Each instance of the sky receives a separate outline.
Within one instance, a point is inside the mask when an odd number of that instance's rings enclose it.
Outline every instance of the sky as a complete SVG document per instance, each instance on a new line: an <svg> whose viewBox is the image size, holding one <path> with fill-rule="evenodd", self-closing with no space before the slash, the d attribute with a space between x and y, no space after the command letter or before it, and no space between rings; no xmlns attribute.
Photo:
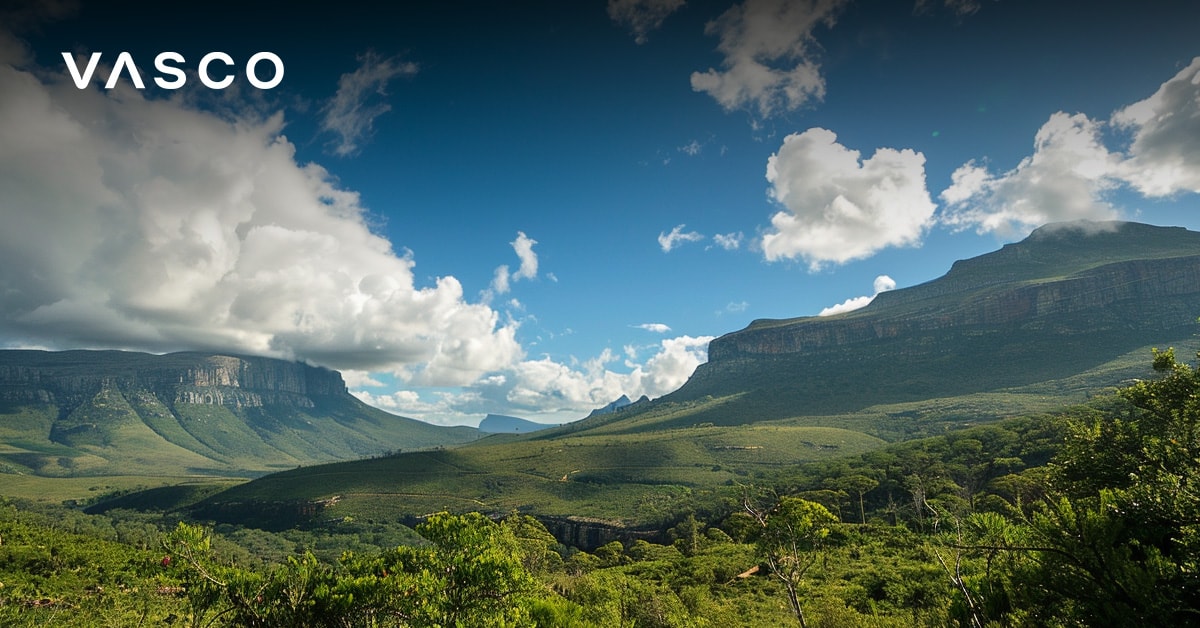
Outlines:
<svg viewBox="0 0 1200 628"><path fill-rule="evenodd" d="M391 412L440 424L475 424L489 412L560 424L622 396L655 398L677 389L706 357L708 341L759 319L830 315L866 306L877 293L932 281L959 259L986 253L1051 221L1120 219L1200 229L1200 4L1188 1L878 0L632 0L400 3L385 9L359 2L164 4L160 2L0 2L0 348L222 351L285 358L341 370L353 395Z"/></svg>

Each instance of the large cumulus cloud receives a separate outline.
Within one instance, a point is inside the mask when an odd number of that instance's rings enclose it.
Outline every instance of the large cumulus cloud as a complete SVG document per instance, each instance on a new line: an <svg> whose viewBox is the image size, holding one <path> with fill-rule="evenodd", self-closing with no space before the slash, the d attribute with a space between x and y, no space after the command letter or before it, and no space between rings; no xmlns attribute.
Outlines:
<svg viewBox="0 0 1200 628"><path fill-rule="evenodd" d="M426 384L464 384L523 358L514 327L486 305L465 301L459 281L447 276L421 287L414 283L412 255L397 253L388 240L372 232L357 194L344 190L318 165L297 163L293 146L283 134L282 116L227 119L186 106L181 99L150 99L129 87L79 90L64 76L22 69L22 55L8 52L0 65L0 206L0 336L9 344L44 344L48 346L114 346L154 351L207 348L303 359L338 368L392 370Z"/></svg>
<svg viewBox="0 0 1200 628"><path fill-rule="evenodd" d="M767 259L803 258L814 270L829 262L841 263L870 256L883 247L917 244L930 224L936 207L930 199L925 183L924 156L909 149L879 148L869 159L861 160L859 152L841 145L831 130L813 128L801 133L787 136L777 153L769 158L766 177L771 185L770 196L783 207L771 219L773 229L762 236L761 245Z"/></svg>

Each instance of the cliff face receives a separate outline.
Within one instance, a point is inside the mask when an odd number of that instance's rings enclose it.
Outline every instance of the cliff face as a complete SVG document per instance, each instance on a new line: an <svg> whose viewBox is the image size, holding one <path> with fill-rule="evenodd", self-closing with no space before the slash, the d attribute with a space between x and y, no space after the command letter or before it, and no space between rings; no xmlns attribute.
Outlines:
<svg viewBox="0 0 1200 628"><path fill-rule="evenodd" d="M67 411L107 388L124 392L149 391L164 403L214 405L242 408L280 405L313 408L315 396L346 395L347 391L341 375L331 370L268 358L182 353L159 356L133 353L72 351L56 353L36 351L0 351L0 400L52 403Z"/></svg>
<svg viewBox="0 0 1200 628"><path fill-rule="evenodd" d="M1124 357L1149 352L1150 347L1176 346L1185 353L1194 350L1200 304L1200 232L1130 223L1076 223L1041 228L1022 241L978 257L957 262L945 276L920 285L881 294L865 308L835 316L756 321L744 329L711 341L707 358L682 388L663 398L663 402L726 398L719 410L680 419L682 425L708 421L721 424L860 410L869 407L1040 385L1073 392L1069 403L1147 372ZM1084 380L1072 378L1102 367L1110 369Z"/></svg>
<svg viewBox="0 0 1200 628"><path fill-rule="evenodd" d="M474 438L474 429L439 427L386 413L368 406L349 394L340 373L299 363L257 357L187 353L156 355L116 351L0 351L0 472L58 476L137 474L256 473L308 463L351 459L392 451L458 443Z"/></svg>
<svg viewBox="0 0 1200 628"><path fill-rule="evenodd" d="M1059 333L1080 333L1127 327L1167 330L1191 323L1200 312L1200 255L1156 260L1138 260L1109 264L1068 277L994 286L913 300L902 290L882 294L865 310L835 317L802 319L779 325L760 323L716 339L709 346L709 361L714 363L744 357L816 351L931 332L977 328L1054 326Z"/></svg>

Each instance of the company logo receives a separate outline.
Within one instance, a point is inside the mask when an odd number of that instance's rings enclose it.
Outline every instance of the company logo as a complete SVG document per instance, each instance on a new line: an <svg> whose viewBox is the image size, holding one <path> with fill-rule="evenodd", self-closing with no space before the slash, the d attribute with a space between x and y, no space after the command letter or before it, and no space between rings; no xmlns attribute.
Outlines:
<svg viewBox="0 0 1200 628"><path fill-rule="evenodd" d="M284 65L280 57L271 52L257 52L245 62L244 77L254 87L265 90L274 88L282 81L284 74ZM202 84L211 89L224 89L233 83L237 76L234 58L223 52L209 52L201 58L197 67L197 73ZM174 90L183 87L187 81L187 74L179 65L187 62L181 53L168 51L159 53L154 59L154 67L158 74L153 80L162 89ZM131 54L127 52L120 52L107 81L104 85L105 89L113 89L119 81L122 74L126 74L136 89L145 89L145 84ZM77 88L82 90L87 88L102 57L102 52L93 52L81 73L73 55L67 52L61 52L68 70ZM258 69L262 61L274 66L274 73L266 81L259 78Z"/></svg>

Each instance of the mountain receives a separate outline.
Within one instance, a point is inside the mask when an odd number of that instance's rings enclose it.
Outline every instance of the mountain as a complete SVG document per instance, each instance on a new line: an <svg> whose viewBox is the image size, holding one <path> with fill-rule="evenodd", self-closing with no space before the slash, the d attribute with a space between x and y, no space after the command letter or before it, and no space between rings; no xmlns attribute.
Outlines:
<svg viewBox="0 0 1200 628"><path fill-rule="evenodd" d="M717 412L703 413L700 419L724 424L808 414L825 414L856 411L869 406L1008 389L1067 379L1152 345L1191 344L1200 312L1200 232L1122 222L1078 222L1042 226L1021 242L1006 245L998 251L955 263L946 275L926 283L880 294L868 307L835 316L753 321L748 327L711 341L708 358L682 388L657 401L667 403L739 396ZM1097 388L1117 382L1095 382Z"/></svg>
<svg viewBox="0 0 1200 628"><path fill-rule="evenodd" d="M608 404L589 413L588 417L609 414L625 408L634 404L634 402L628 396L623 394L621 397ZM650 400L644 394L636 403L642 403Z"/></svg>
<svg viewBox="0 0 1200 628"><path fill-rule="evenodd" d="M252 474L309 463L355 458L398 450L462 443L477 438L472 428L443 428L372 409L349 394L340 373L299 363L256 357L194 353L160 355L115 351L52 351L0 350L0 472L58 476L136 474Z"/></svg>
<svg viewBox="0 0 1200 628"><path fill-rule="evenodd" d="M1075 223L1045 227L993 253L955 263L945 276L920 285L881 294L866 308L834 316L759 321L711 342L708 360L680 390L660 398L528 435L483 439L458 448L291 470L237 486L207 499L199 510L206 519L261 522L282 512L321 512L323 517L413 517L440 510L520 511L541 516L565 542L593 544L629 528L666 519L701 500L720 498L722 487L747 484L801 462L839 457L879 448L887 441L921 436L1014 415L1055 411L1138 377L1152 377L1150 347L1175 346L1182 356L1197 350L1196 319L1200 312L1200 232L1127 223Z"/></svg>
<svg viewBox="0 0 1200 628"><path fill-rule="evenodd" d="M478 430L483 433L510 433L525 434L547 429L554 426L509 416L494 414L487 414L480 424Z"/></svg>

